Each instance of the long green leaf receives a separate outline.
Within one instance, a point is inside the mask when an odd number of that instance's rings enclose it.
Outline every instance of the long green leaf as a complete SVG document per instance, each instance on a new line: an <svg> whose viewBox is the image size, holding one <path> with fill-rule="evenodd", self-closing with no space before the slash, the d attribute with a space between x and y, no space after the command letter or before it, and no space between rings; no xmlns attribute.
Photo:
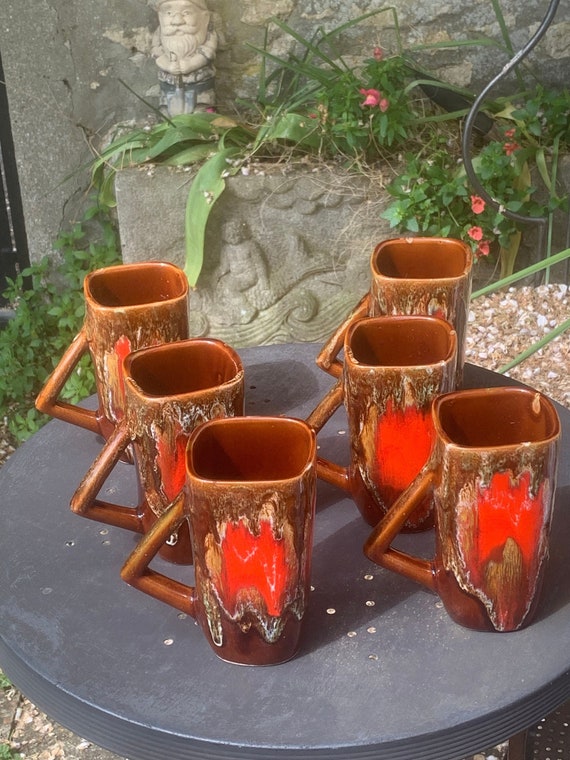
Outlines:
<svg viewBox="0 0 570 760"><path fill-rule="evenodd" d="M512 360L498 369L498 372L502 374L506 372L521 363L567 330L570 329L570 319L567 319L562 323L538 341L519 354Z"/></svg>
<svg viewBox="0 0 570 760"><path fill-rule="evenodd" d="M203 160L207 158L217 150L216 145L205 143L203 144L196 144L178 152L174 155L166 159L161 160L162 165L177 167L188 166Z"/></svg>
<svg viewBox="0 0 570 760"><path fill-rule="evenodd" d="M284 115L273 119L264 127L260 130L258 139L254 145L254 151L257 146L270 141L283 140L315 148L318 148L321 143L321 139L319 135L319 125L318 120L313 120L306 116L302 116L296 113L285 113Z"/></svg>
<svg viewBox="0 0 570 760"><path fill-rule="evenodd" d="M203 136L197 134L195 130L188 128L173 128L162 136L160 140L150 147L147 152L149 161L151 161L172 148L181 144L186 144L198 141L202 143L205 141Z"/></svg>
<svg viewBox="0 0 570 760"><path fill-rule="evenodd" d="M430 43L417 44L409 46L409 50L414 52L418 51L444 49L453 49L463 47L477 47L481 46L486 47L495 47L500 46L495 40L488 38L472 38L474 39L460 40L452 40Z"/></svg>
<svg viewBox="0 0 570 760"><path fill-rule="evenodd" d="M240 149L232 146L218 152L202 165L192 184L187 199L185 219L186 258L184 270L191 288L195 286L203 266L205 234L207 222L213 206L225 189L225 173L229 171L228 160L242 153Z"/></svg>
<svg viewBox="0 0 570 760"><path fill-rule="evenodd" d="M518 271L513 274L488 285L473 293L471 298L475 299L499 289L510 285L526 277L553 266L569 258L570 258L570 247L560 252L526 268Z"/></svg>
<svg viewBox="0 0 570 760"><path fill-rule="evenodd" d="M272 23L273 23L306 48L306 49L311 51L316 58L321 60L328 65L335 71L342 72L346 70L338 65L335 60L326 55L320 48L312 43L286 24L277 18L272 18Z"/></svg>

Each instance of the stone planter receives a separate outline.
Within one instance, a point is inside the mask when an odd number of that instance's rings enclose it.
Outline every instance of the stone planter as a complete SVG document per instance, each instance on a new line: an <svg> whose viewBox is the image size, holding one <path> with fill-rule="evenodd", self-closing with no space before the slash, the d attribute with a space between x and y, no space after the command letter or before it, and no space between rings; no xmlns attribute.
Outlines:
<svg viewBox="0 0 570 760"><path fill-rule="evenodd" d="M194 336L215 336L237 347L281 342L322 341L327 338L369 288L369 257L377 241L392 235L387 222L379 217L389 200L381 173L366 177L327 167L316 170L309 168L263 167L264 171L228 178L226 190L213 208L206 233L205 262L198 284L190 295L191 329ZM184 214L192 173L160 167L119 171L116 180L117 207L123 259L127 263L145 260L165 260L184 266Z"/></svg>

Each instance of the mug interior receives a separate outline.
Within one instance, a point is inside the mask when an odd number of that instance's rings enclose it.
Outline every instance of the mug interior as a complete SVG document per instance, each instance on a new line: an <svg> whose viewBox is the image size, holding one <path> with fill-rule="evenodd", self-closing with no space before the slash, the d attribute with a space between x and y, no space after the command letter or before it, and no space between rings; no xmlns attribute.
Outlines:
<svg viewBox="0 0 570 760"><path fill-rule="evenodd" d="M459 446L481 448L518 445L525 443L551 440L559 434L560 424L555 410L551 402L538 392L521 388L496 388L451 393L436 400L434 409L437 423L441 431L450 442Z"/></svg>
<svg viewBox="0 0 570 760"><path fill-rule="evenodd" d="M97 304L102 307L112 308L144 305L177 299L186 294L188 287L187 281L182 271L172 265L162 262L147 262L137 265L124 265L97 270L86 278L86 291Z"/></svg>
<svg viewBox="0 0 570 760"><path fill-rule="evenodd" d="M434 279L438 280L461 277L466 274L470 266L470 256L468 248L460 241L449 239L410 238L412 239L397 239L381 243L376 247L372 261L372 267L376 274L386 277L400 279Z"/></svg>
<svg viewBox="0 0 570 760"><path fill-rule="evenodd" d="M218 387L233 380L242 370L239 360L228 347L214 341L196 339L172 343L137 351L127 359L126 367L127 373L133 380L144 395L161 397L185 394L202 391Z"/></svg>
<svg viewBox="0 0 570 760"><path fill-rule="evenodd" d="M314 435L309 427L300 420L281 418L239 417L214 420L206 423L196 430L190 440L187 452L187 464L189 473L202 480L239 482L274 481L292 479L301 475L313 457L315 449Z"/></svg>
<svg viewBox="0 0 570 760"><path fill-rule="evenodd" d="M456 345L455 334L448 323L440 319L429 317L382 317L362 320L356 324L348 337L348 346L354 360L360 364L371 366L402 367L431 365L449 360L452 356Z"/></svg>

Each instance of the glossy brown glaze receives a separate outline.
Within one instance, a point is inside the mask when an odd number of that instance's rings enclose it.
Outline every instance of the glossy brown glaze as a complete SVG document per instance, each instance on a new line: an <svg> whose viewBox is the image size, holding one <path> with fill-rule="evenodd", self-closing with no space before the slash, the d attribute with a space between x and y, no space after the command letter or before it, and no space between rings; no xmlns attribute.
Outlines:
<svg viewBox="0 0 570 760"><path fill-rule="evenodd" d="M316 435L304 421L282 417L243 417L207 422L194 431L189 441L186 460L188 499L173 506L140 543L123 567L122 576L126 582L195 617L216 654L225 661L250 665L277 664L293 657L298 647L302 620L308 602L314 517L316 498ZM148 566L164 540L186 517L189 521L194 556L195 586L190 587L152 571Z"/></svg>
<svg viewBox="0 0 570 760"><path fill-rule="evenodd" d="M374 561L426 585L438 593L451 617L462 625L481 630L512 631L528 625L536 608L547 558L552 507L555 489L560 423L552 403L540 393L526 388L493 388L454 392L434 401L433 410L436 444L430 461L416 480L394 505L386 517L374 530L365 545L365 554ZM436 512L436 548L434 561L420 560L390 549L391 542L426 494L433 494Z"/></svg>
<svg viewBox="0 0 570 760"><path fill-rule="evenodd" d="M429 237L411 237L387 240L380 243L373 252L370 260L371 282L370 290L324 346L317 358L317 365L337 378L342 374L342 365L337 356L344 343L344 337L349 326L357 319L367 316L396 315L424 315L438 317L450 322L457 333L458 352L456 386L461 383L464 360L467 322L472 278L472 254L468 245L456 239Z"/></svg>
<svg viewBox="0 0 570 760"><path fill-rule="evenodd" d="M124 362L125 413L111 437L81 483L71 501L71 510L86 517L140 532L147 532L158 518L181 497L186 477L185 455L189 434L205 420L243 414L244 394L244 371L239 357L234 350L222 342L214 339L190 339L139 350L128 355ZM135 509L105 502L97 498L97 494L126 447L132 443L139 482L139 504ZM183 524L170 537L160 553L164 558L174 562L191 562L191 552L187 525Z"/></svg>
<svg viewBox="0 0 570 760"><path fill-rule="evenodd" d="M437 396L453 389L455 381L456 357L456 335L450 324L443 320L425 316L385 316L358 320L349 327L345 337L343 380L339 385L347 412L350 438L350 466L345 470L321 458L318 467L318 476L349 491L366 521L375 526L424 466L431 452L435 437L430 405ZM414 511L405 524L405 530L422 530L433 526L433 512L431 498L426 498L422 507ZM339 389L325 398L307 420L318 431L338 404Z"/></svg>
<svg viewBox="0 0 570 760"><path fill-rule="evenodd" d="M87 275L84 282L85 318L82 330L64 355L37 398L36 405L41 412L102 434L107 438L124 415L124 382L122 364L124 359L130 352L141 348L188 338L188 282L182 270L167 262L145 262L138 264L113 266L95 271ZM87 351L94 364L99 407L96 413L59 400L59 395L78 362Z"/></svg>

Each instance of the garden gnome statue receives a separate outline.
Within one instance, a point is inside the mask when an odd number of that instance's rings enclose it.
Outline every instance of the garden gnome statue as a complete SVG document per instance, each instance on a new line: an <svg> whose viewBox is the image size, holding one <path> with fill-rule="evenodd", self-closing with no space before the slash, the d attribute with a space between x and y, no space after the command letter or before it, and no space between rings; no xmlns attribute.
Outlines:
<svg viewBox="0 0 570 760"><path fill-rule="evenodd" d="M218 43L218 38L213 26L212 14L208 11L205 0L149 0L150 4L157 10L159 18L159 27L154 34L151 51L159 69L160 95L160 109L171 116L205 110L214 106L215 102L214 80L215 70L213 64Z"/></svg>

